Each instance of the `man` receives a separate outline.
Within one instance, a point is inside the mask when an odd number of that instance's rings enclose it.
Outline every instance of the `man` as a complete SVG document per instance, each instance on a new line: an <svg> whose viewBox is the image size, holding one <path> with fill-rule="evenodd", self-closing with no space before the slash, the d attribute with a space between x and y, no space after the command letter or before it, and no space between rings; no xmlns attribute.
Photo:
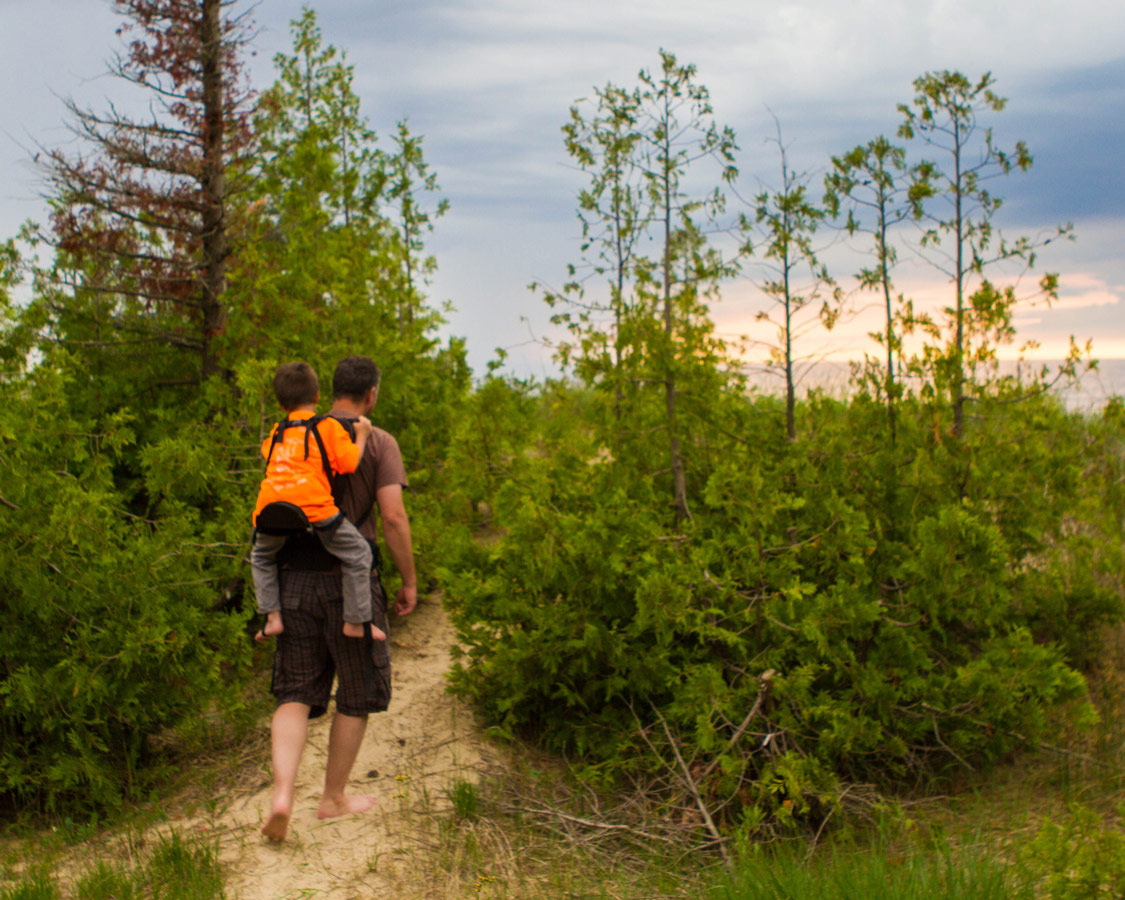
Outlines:
<svg viewBox="0 0 1125 900"><path fill-rule="evenodd" d="M317 814L320 819L367 811L376 801L375 797L347 795L346 785L365 732L368 714L385 710L390 700L390 662L385 641L343 636L342 583L338 563L315 541L299 549L284 565L281 593L285 630L278 636L272 689L277 703L271 729L274 788L270 811L261 833L272 841L284 841L293 809L296 778L307 736L308 720L325 713L335 674L338 678L335 713L330 733L324 788ZM396 440L384 431L374 428L355 473L345 477L339 507L365 538L375 542L376 530L370 514L374 504L378 506L385 542L403 582L396 598L396 613L407 616L415 608L417 597L410 529L401 494L407 479ZM334 374L332 415L344 422L369 415L377 400L380 372L370 358L355 356L340 361ZM386 632L386 599L377 578L372 578L373 625Z"/></svg>

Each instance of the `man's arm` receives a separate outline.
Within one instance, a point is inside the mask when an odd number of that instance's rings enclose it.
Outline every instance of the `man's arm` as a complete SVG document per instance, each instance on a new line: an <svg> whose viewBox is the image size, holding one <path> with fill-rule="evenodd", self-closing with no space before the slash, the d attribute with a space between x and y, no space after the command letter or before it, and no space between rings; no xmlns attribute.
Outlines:
<svg viewBox="0 0 1125 900"><path fill-rule="evenodd" d="M396 597L396 612L400 615L407 615L414 609L417 601L417 587L409 521L403 504L401 484L393 484L377 489L376 498L382 523L384 538L391 556L402 579L402 585Z"/></svg>

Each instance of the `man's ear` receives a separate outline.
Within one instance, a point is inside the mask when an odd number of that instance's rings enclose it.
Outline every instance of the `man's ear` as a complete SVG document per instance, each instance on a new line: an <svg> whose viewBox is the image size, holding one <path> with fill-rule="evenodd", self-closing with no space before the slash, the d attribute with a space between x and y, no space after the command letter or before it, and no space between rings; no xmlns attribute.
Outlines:
<svg viewBox="0 0 1125 900"><path fill-rule="evenodd" d="M370 411L376 404L378 397L378 386L373 386L368 391L364 399L364 406Z"/></svg>

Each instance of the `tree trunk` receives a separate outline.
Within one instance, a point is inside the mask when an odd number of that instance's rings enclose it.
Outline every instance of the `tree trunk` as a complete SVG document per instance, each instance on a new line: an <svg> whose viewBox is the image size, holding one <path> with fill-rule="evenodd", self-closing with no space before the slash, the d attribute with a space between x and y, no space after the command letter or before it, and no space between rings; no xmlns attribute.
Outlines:
<svg viewBox="0 0 1125 900"><path fill-rule="evenodd" d="M673 476L674 504L677 526L690 517L686 494L686 479L676 419L676 396L673 363L675 352L671 289L672 268L671 263L671 190L669 174L666 167L664 179L664 233L663 280L664 305L663 314L667 348L665 376L665 398L671 468ZM670 164L670 147L666 143L665 167Z"/></svg>
<svg viewBox="0 0 1125 900"><path fill-rule="evenodd" d="M889 429L892 447L896 442L896 416L894 390L896 380L894 364L894 344L895 340L893 312L888 265L887 236L888 227L886 214L887 200L880 188L879 203L879 233L878 244L880 271L884 297L886 324L887 368L885 386Z"/></svg>
<svg viewBox="0 0 1125 900"><path fill-rule="evenodd" d="M956 254L956 327L954 357L955 366L953 392L954 437L960 441L963 434L964 404L964 351L963 347L964 335L964 264L963 257L964 247L962 197L963 188L961 176L961 139L959 122L954 122L954 146L956 150L954 157L955 174L954 187Z"/></svg>
<svg viewBox="0 0 1125 900"><path fill-rule="evenodd" d="M220 363L215 348L215 339L224 331L226 316L223 300L228 251L224 207L225 180L224 165L224 130L223 49L221 22L221 0L202 0L201 35L203 84L202 89L204 121L202 135L202 169L201 173L203 278L201 287L202 327L202 378L206 379L220 372Z"/></svg>

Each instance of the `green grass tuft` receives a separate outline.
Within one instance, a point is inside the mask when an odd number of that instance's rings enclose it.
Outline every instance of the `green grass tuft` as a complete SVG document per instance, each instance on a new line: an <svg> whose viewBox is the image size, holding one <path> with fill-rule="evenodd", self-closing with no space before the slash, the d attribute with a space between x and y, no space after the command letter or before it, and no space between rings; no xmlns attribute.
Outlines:
<svg viewBox="0 0 1125 900"><path fill-rule="evenodd" d="M162 838L149 856L136 865L116 861L98 860L86 871L77 875L69 886L61 889L47 871L24 876L0 889L0 900L127 900L222 900L225 896L222 874L215 845L198 840L186 840L173 831L169 836Z"/></svg>
<svg viewBox="0 0 1125 900"><path fill-rule="evenodd" d="M787 848L775 851L763 851L746 856L718 883L708 900L877 900L1031 900L1031 894L1010 868L995 858L964 850L955 853L947 848L893 858L882 852L833 852L807 860L799 849Z"/></svg>

